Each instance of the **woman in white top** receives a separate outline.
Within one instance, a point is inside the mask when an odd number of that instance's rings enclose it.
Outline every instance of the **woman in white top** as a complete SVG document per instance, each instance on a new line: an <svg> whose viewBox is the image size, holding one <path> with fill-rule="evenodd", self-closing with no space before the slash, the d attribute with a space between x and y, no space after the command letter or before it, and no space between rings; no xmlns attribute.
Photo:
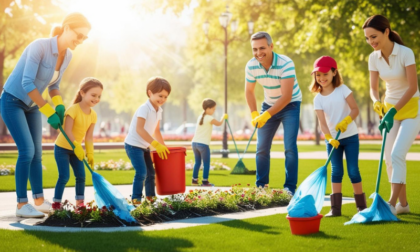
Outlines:
<svg viewBox="0 0 420 252"><path fill-rule="evenodd" d="M386 140L385 151L385 158L388 176L391 184L391 196L389 201L390 209L394 214L401 213L409 213L409 207L406 195L406 156L414 140L420 129L419 93L414 54L412 50L404 45L402 40L396 32L391 30L389 21L384 17L380 15L376 15L367 19L363 26L366 40L374 49L369 58L370 84L370 94L374 104L374 110L383 118L379 127L380 130L384 129L389 133ZM386 82L385 102L381 103L378 89L379 85L379 77Z"/></svg>
<svg viewBox="0 0 420 252"><path fill-rule="evenodd" d="M202 105L203 111L202 115L198 118L196 128L195 134L192 140L192 146L195 158L195 163L193 171L192 185L198 185L198 175L201 164L203 162L204 169L203 170L203 175L202 186L214 186L208 180L210 165L210 150L209 145L211 140L211 136L213 124L214 125L218 126L222 125L223 121L228 118L227 114L224 114L220 121L214 119L212 115L214 114L216 107L216 101L207 98L203 100Z"/></svg>

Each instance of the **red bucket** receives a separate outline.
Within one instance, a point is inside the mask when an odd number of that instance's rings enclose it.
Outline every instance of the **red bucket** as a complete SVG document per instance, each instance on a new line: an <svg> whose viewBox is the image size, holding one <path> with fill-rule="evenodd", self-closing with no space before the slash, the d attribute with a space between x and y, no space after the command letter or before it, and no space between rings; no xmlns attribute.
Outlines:
<svg viewBox="0 0 420 252"><path fill-rule="evenodd" d="M156 181L156 186L157 194L162 195L171 195L180 193L184 193L186 189L185 176L185 164L186 148L182 147L168 147L170 154L167 154L167 159L161 159L156 151L152 151L153 155L153 160L155 165Z"/></svg>
<svg viewBox="0 0 420 252"><path fill-rule="evenodd" d="M291 231L293 235L306 235L319 232L320 222L323 217L323 215L319 214L317 216L306 218L296 218L288 216L286 217L289 221Z"/></svg>

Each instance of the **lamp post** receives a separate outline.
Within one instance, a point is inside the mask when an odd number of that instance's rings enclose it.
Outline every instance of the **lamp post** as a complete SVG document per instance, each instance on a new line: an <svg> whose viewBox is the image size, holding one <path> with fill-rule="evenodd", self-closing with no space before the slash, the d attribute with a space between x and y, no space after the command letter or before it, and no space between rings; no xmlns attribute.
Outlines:
<svg viewBox="0 0 420 252"><path fill-rule="evenodd" d="M234 37L228 40L228 26L230 22L231 28L231 33L235 33L237 29L239 24L238 20L231 21L232 15L228 10L228 6L226 6L226 11L219 16L219 20L220 24L224 30L224 36L225 34L224 40L216 39L210 39L215 40L222 42L224 45L224 57L225 61L224 74L224 89L225 95L224 100L225 110L225 114L227 114L228 108L227 100L228 92L227 86L228 84L227 72L228 66L227 56L229 43L235 40L239 40ZM227 141L227 126L225 122L223 133L223 142L222 157L227 158L229 153ZM208 37L208 33L210 25L208 21L203 23L203 29L206 36ZM252 21L248 21L248 31L249 35L253 34L254 23Z"/></svg>

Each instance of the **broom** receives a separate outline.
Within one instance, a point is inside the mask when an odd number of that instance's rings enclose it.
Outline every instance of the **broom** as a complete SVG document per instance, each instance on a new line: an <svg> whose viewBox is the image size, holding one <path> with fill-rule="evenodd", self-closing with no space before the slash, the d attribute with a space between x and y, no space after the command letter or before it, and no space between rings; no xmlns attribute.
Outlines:
<svg viewBox="0 0 420 252"><path fill-rule="evenodd" d="M123 220L127 222L135 222L136 220L130 215L130 211L136 207L129 205L125 199L119 191L104 178L99 174L93 171L85 159L83 159L83 162L88 169L92 175L93 186L95 191L95 199L98 206L100 209L104 206L108 208L108 209L112 209L116 216ZM60 124L59 128L61 132L67 140L71 147L74 149L75 147L64 131Z"/></svg>
<svg viewBox="0 0 420 252"><path fill-rule="evenodd" d="M379 189L381 173L383 160L383 156L385 147L386 139L387 132L385 128L382 130L383 140L381 149L381 153L378 172L375 192L369 197L374 199L371 206L356 214L355 214L351 220L344 224L347 225L357 223L365 223L377 221L400 221L395 215L393 215L388 205L382 198L379 194Z"/></svg>
<svg viewBox="0 0 420 252"><path fill-rule="evenodd" d="M296 191L287 208L288 211L292 209L295 204L296 204L307 195L312 195L315 201L315 206L318 213L322 210L323 205L325 196L326 189L327 175L327 168L329 164L332 157L333 151L334 153L335 148L333 147L325 164L321 167L316 170L307 177L301 184ZM335 140L338 140L341 131L338 131Z"/></svg>
<svg viewBox="0 0 420 252"><path fill-rule="evenodd" d="M235 148L238 155L238 161L235 166L231 173L232 174L248 174L255 175L256 173L256 171L252 171L248 170L242 160L243 156L241 157L238 150L236 143L234 139L233 133L231 129L230 125L227 119L225 119L231 134L233 142L234 142ZM251 136L245 149L244 154L245 154L255 133L255 132L257 128L256 126Z"/></svg>

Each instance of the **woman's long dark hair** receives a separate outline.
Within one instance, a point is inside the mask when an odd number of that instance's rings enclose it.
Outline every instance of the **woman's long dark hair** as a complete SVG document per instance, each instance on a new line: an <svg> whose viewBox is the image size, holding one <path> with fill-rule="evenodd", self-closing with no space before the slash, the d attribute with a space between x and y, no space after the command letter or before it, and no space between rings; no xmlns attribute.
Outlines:
<svg viewBox="0 0 420 252"><path fill-rule="evenodd" d="M381 15L375 15L370 17L365 21L365 22L362 28L364 29L367 28L373 28L383 33L385 33L386 29L389 29L389 36L388 34L389 39L393 42L395 42L401 45L404 45L403 41L399 34L395 31L391 30L390 24L387 18Z"/></svg>

